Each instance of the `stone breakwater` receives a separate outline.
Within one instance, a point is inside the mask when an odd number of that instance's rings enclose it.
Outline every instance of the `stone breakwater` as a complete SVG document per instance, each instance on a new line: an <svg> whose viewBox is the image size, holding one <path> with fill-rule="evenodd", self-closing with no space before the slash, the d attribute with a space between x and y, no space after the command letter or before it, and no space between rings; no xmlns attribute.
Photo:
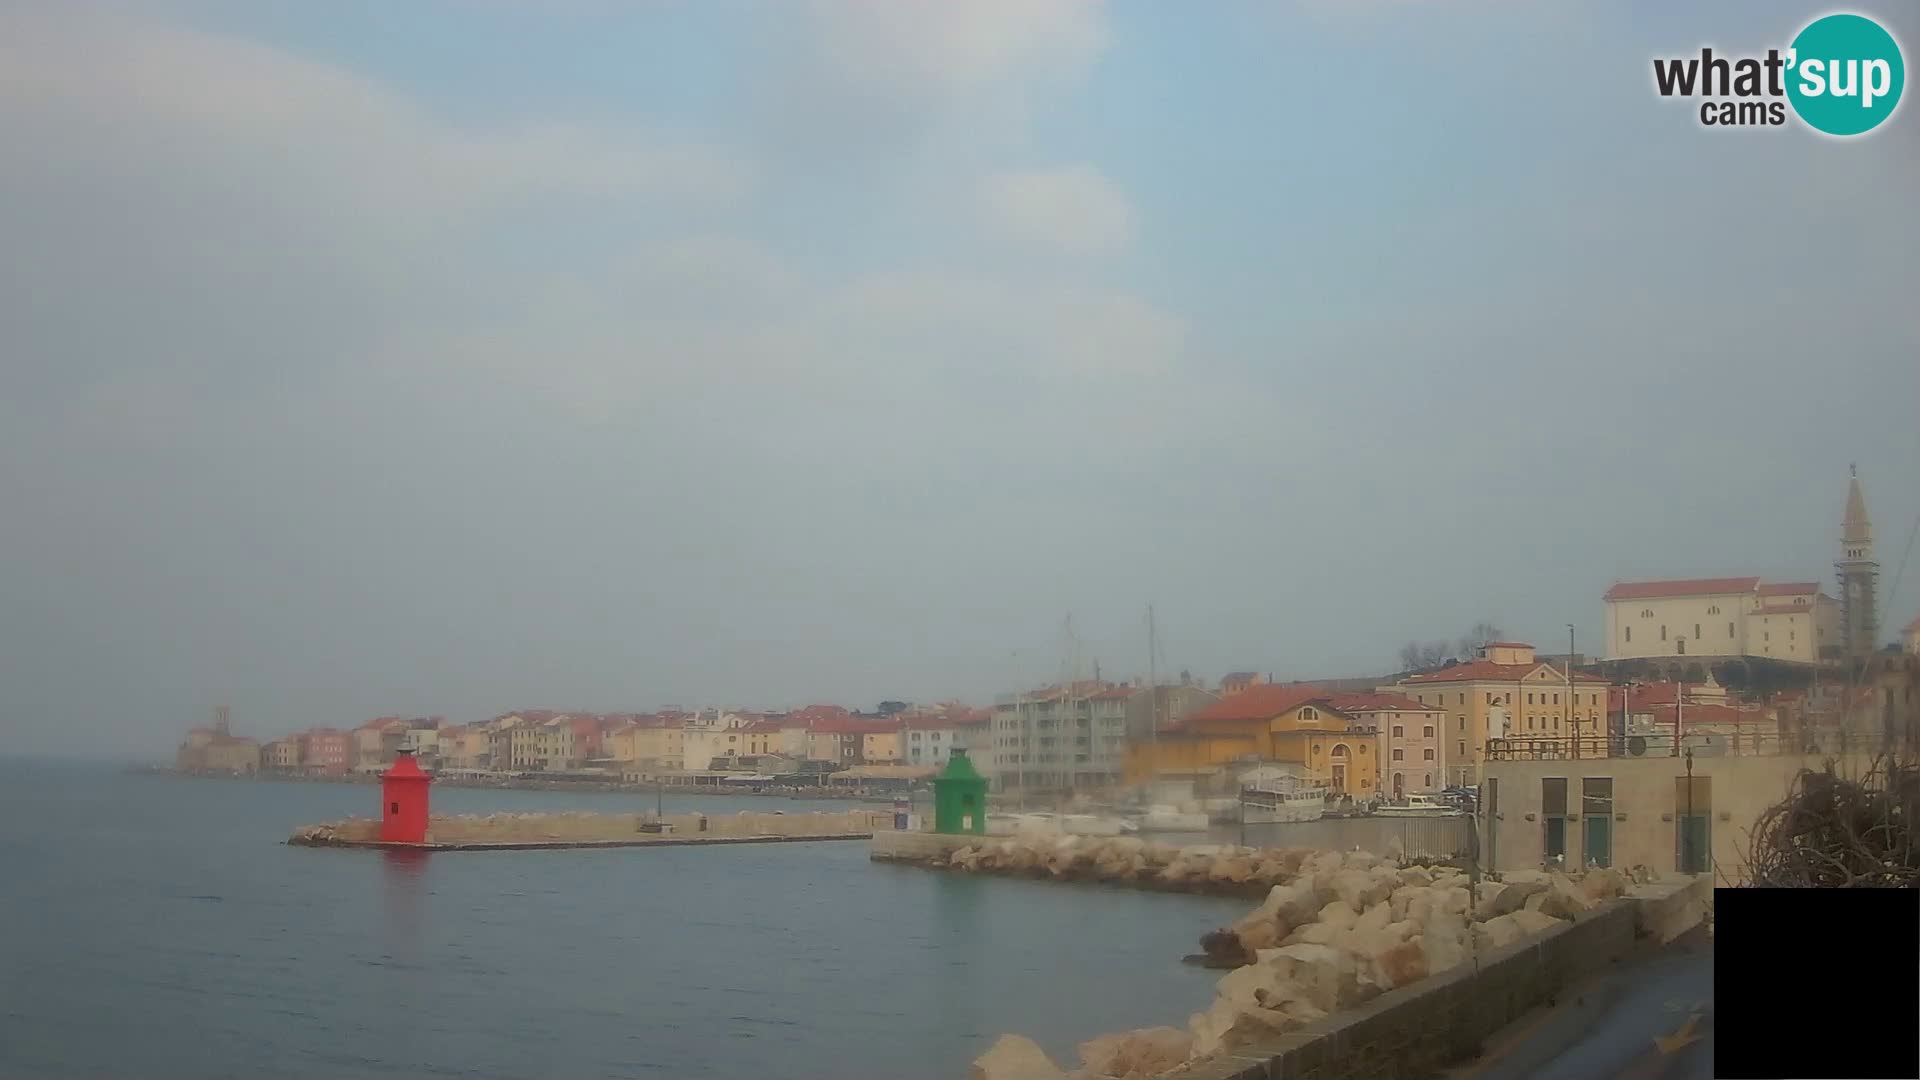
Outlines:
<svg viewBox="0 0 1920 1080"><path fill-rule="evenodd" d="M460 850L541 846L555 847L701 843L764 840L856 839L894 828L890 812L859 810L789 814L748 812L726 815L681 814L658 817L648 814L545 813L436 816L431 818L425 847ZM287 841L297 846L368 846L378 844L378 820L356 818L299 827Z"/></svg>
<svg viewBox="0 0 1920 1080"><path fill-rule="evenodd" d="M1202 938L1207 963L1233 969L1219 980L1213 1004L1182 1027L1163 1026L1102 1036L1080 1045L1080 1064L1069 1073L1051 1061L1036 1043L1017 1035L1004 1036L972 1065L971 1080L1100 1080L1178 1075L1255 1042L1300 1028L1563 924L1653 877L1647 870L1598 870L1579 876L1518 872L1475 886L1453 866L1401 866L1371 854L1286 849L1260 851L1183 849L1164 865L1183 883L1225 884L1245 873L1247 881L1272 881L1261 904L1245 917ZM1046 873L1105 870L1130 876L1148 873L1153 858L1111 839L1085 864L1056 845L1031 845ZM984 863L980 852L954 852L955 867L979 869ZM997 865L1012 856L997 850Z"/></svg>
<svg viewBox="0 0 1920 1080"><path fill-rule="evenodd" d="M1267 849L1229 845L1167 845L1127 836L1106 838L1063 835L1056 832L1027 831L1010 838L965 838L922 833L892 838L885 850L876 839L875 858L914 863L928 868L969 873L1099 883L1182 892L1262 897L1273 887L1296 879L1303 859L1320 852L1315 848Z"/></svg>

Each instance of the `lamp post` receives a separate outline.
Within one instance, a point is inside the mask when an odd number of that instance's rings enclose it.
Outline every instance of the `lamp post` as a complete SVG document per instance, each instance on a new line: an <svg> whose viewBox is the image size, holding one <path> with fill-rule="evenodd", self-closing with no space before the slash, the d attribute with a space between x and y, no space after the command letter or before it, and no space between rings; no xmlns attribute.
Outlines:
<svg viewBox="0 0 1920 1080"><path fill-rule="evenodd" d="M1573 624L1567 624L1569 636L1569 647L1565 675L1566 689L1565 693L1567 702L1565 711L1567 730L1573 746L1572 758L1580 758L1577 723L1572 708L1574 686L1572 677L1575 658L1575 629Z"/></svg>

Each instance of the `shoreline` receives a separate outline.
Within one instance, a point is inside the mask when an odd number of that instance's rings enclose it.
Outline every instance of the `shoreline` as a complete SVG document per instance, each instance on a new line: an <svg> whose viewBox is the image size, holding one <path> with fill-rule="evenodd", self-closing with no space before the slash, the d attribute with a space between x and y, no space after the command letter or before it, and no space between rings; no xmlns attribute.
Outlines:
<svg viewBox="0 0 1920 1080"><path fill-rule="evenodd" d="M778 788L721 787L716 785L663 785L594 780L548 780L521 778L501 779L446 778L435 776L434 785L466 789L576 792L584 794L627 794L652 795L657 791L667 795L721 796L798 800L829 800L892 804L896 797L860 790L850 791L826 788ZM381 782L379 773L328 775L301 775L270 772L243 773L191 771L152 765L133 765L122 771L128 775L200 778L239 781L373 785ZM909 798L927 793L914 791Z"/></svg>

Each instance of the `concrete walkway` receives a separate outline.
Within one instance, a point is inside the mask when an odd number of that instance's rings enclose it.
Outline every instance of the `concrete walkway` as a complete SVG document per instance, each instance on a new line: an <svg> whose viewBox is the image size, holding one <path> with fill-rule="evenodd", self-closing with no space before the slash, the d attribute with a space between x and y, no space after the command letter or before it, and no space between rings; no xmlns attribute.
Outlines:
<svg viewBox="0 0 1920 1080"><path fill-rule="evenodd" d="M1611 969L1564 991L1553 1006L1540 1010L1491 1038L1481 1059L1443 1074L1450 1080L1525 1080L1530 1077L1552 1077L1556 1080L1710 1080L1713 1074L1713 941L1701 930L1694 930L1656 952Z"/></svg>

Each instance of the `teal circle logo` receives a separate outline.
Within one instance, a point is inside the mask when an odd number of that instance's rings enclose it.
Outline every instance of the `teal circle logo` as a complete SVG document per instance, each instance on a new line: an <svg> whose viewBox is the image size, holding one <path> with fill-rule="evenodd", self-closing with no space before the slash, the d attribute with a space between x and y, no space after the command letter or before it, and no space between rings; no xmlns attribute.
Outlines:
<svg viewBox="0 0 1920 1080"><path fill-rule="evenodd" d="M1813 21L1800 31L1791 44L1787 96L1800 119L1816 130L1834 136L1852 136L1869 132L1886 120L1896 109L1904 86L1904 59L1892 35L1872 19L1853 14L1832 14Z"/></svg>

